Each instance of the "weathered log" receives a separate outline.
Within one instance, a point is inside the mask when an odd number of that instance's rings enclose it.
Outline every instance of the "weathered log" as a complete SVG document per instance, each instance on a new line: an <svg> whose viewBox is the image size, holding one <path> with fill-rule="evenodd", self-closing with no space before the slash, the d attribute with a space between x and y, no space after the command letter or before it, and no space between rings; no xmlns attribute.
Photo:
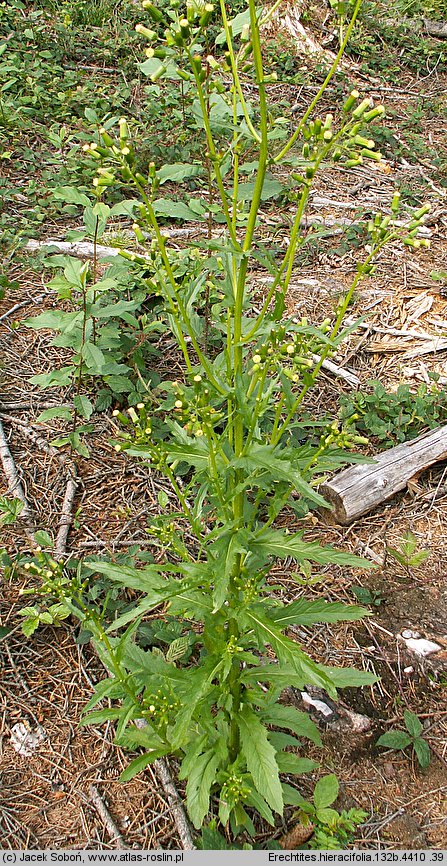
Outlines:
<svg viewBox="0 0 447 866"><path fill-rule="evenodd" d="M320 492L333 508L332 517L338 523L346 525L362 516L406 487L407 483L411 478L438 461L447 458L447 425L421 435L415 439L392 448L376 457L374 464L360 464L342 471L329 482L321 485Z"/></svg>

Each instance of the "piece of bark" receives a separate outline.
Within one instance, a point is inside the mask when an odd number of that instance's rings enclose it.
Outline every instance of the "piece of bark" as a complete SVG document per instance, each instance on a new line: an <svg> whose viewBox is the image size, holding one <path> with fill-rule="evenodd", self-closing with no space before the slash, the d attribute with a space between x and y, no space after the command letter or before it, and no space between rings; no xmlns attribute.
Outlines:
<svg viewBox="0 0 447 866"><path fill-rule="evenodd" d="M423 21L426 32L430 35L436 38L443 39L447 39L447 22L438 21L434 21L429 19L424 18Z"/></svg>
<svg viewBox="0 0 447 866"><path fill-rule="evenodd" d="M394 447L376 457L374 464L359 464L342 471L331 480L320 487L320 493L333 508L332 517L338 523L348 525L406 487L407 483L411 478L438 461L447 458L447 425L421 435L417 438Z"/></svg>

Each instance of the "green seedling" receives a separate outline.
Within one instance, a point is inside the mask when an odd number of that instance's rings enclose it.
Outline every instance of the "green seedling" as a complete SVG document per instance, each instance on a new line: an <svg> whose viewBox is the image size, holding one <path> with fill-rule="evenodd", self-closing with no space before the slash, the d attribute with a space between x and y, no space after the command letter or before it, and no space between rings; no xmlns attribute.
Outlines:
<svg viewBox="0 0 447 866"><path fill-rule="evenodd" d="M395 729L383 734L377 741L377 745L390 749L403 751L409 747L411 747L421 768L426 768L430 765L431 756L430 747L422 735L423 727L417 715L405 709L404 714L404 720L406 731Z"/></svg>

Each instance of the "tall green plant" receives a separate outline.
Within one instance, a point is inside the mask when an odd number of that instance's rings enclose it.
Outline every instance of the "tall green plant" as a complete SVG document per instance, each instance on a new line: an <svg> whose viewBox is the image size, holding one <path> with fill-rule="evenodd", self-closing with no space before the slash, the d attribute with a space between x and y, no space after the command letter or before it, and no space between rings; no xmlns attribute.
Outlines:
<svg viewBox="0 0 447 866"><path fill-rule="evenodd" d="M105 192L118 173L141 197L134 233L142 245L146 228L153 238L149 251L123 253L141 268L148 286L164 301L167 319L183 359L184 375L162 385L150 399L115 415L125 429L115 448L144 461L168 480L178 505L149 528L154 546L161 546L159 559L142 567L91 561L86 567L139 594L135 605L107 626L87 601L84 582L78 577L71 587L71 609L91 632L109 673L90 702L86 723L116 720L118 743L144 752L122 773L126 780L160 756L174 754L180 760L180 778L186 780L187 811L198 829L210 810L211 796L222 825L255 833L254 812L272 825L286 804L301 805L302 797L280 774L299 775L316 767L303 753L302 737L320 745L318 729L306 714L279 702L283 687L317 685L333 696L337 688L372 683L371 675L318 663L286 632L289 626L358 619L367 613L363 608L301 597L287 604L274 595L273 563L292 559L300 569L296 582L306 584L313 563L365 567L370 564L355 556L305 539L302 532L287 529L278 519L287 504L292 521L325 504L317 489L318 477L355 458L346 451L358 439L335 423L310 438L303 416L303 402L316 381L323 362L344 338L343 319L354 292L383 245L404 232L393 225L400 198L396 192L390 214L371 221L369 251L331 321L313 324L284 317L287 290L304 240L300 227L313 179L323 162L332 159L348 167L381 158L363 128L384 112L354 91L340 108L338 125L330 114L321 120L313 114L336 65L295 129L270 115L259 28L267 16L250 0L249 11L230 22L223 0L220 6L227 51L224 67L202 48L213 7L192 2L165 12L143 0L149 18L166 26L161 44L153 30L142 25L137 29L150 43L143 69L154 83L164 76L187 81L197 92L192 109L205 144L204 202L225 227L224 237L202 239L193 244L197 266L189 273L177 272L177 256L170 247L154 207L161 174L152 163L144 176L137 169L126 120L121 118L118 137L105 130L85 149L100 165L95 186ZM261 204L268 197L278 165L290 175L289 187L297 206L286 252L278 259L264 243L258 230ZM146 614L167 611L185 628L164 653L158 646L143 650L138 644L139 626ZM264 299L257 302L250 278L253 267L266 269L271 285ZM250 71L258 98L248 103L240 70ZM409 225L408 243L414 243L422 212ZM113 702L107 709L92 709L106 697ZM360 6L358 1L343 46ZM210 327L218 338L210 344Z"/></svg>

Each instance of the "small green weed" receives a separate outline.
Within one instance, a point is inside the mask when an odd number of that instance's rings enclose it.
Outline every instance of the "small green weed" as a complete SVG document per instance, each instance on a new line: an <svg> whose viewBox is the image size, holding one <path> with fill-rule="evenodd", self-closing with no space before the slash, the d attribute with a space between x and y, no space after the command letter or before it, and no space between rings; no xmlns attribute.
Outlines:
<svg viewBox="0 0 447 866"><path fill-rule="evenodd" d="M418 550L418 543L416 538L411 531L407 531L403 536L398 549L387 547L387 555L392 557L407 569L419 567L429 558L430 554L428 551Z"/></svg>
<svg viewBox="0 0 447 866"><path fill-rule="evenodd" d="M348 396L343 395L340 400L340 419L352 423L358 431L370 437L374 437L383 448L412 439L425 430L434 428L447 419L447 391L439 388L435 382L430 386L423 384L419 385L416 392L412 391L408 385L401 385L394 391L388 391L378 380L368 380L365 385L369 390L362 390Z"/></svg>
<svg viewBox="0 0 447 866"><path fill-rule="evenodd" d="M430 748L426 740L422 737L423 727L417 715L405 709L404 714L404 723L407 730L394 729L384 734L377 740L377 744L389 749L402 751L411 746L421 768L426 768L430 765L431 755Z"/></svg>
<svg viewBox="0 0 447 866"><path fill-rule="evenodd" d="M354 585L350 587L352 592L360 604L377 607L384 602L380 591L372 589L359 585Z"/></svg>
<svg viewBox="0 0 447 866"><path fill-rule="evenodd" d="M339 793L339 784L336 776L332 774L319 779L315 787L311 803L303 799L298 816L302 823L311 822L314 827L313 835L305 847L310 849L325 850L344 849L353 839L357 827L365 821L367 813L362 810L355 809L339 812L335 809L331 808Z"/></svg>

